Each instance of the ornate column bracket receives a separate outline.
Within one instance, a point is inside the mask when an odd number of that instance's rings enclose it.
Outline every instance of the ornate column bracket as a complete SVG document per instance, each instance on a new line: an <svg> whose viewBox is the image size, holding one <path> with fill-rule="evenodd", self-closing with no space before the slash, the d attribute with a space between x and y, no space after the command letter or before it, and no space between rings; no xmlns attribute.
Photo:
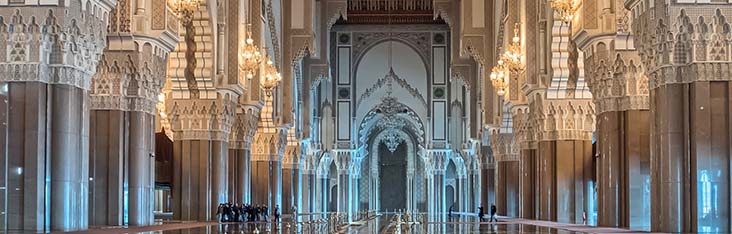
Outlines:
<svg viewBox="0 0 732 234"><path fill-rule="evenodd" d="M229 147L232 149L251 149L251 147L255 133L256 133L259 119L259 114L260 110L257 106L243 105L239 105L240 107L236 110L241 113L236 113L236 118L232 127L231 133L229 139Z"/></svg>
<svg viewBox="0 0 732 234"><path fill-rule="evenodd" d="M513 133L500 133L491 135L490 142L493 154L495 161L519 161L520 147L518 143L517 138Z"/></svg>
<svg viewBox="0 0 732 234"><path fill-rule="evenodd" d="M202 140L221 141L228 142L231 129L236 117L236 102L227 95L214 100L172 100L172 107L168 107L170 120L174 135L174 140Z"/></svg>
<svg viewBox="0 0 732 234"><path fill-rule="evenodd" d="M446 149L426 149L426 160L429 164L427 166L428 170L432 172L431 174L442 174L446 171L449 160L452 150Z"/></svg>
<svg viewBox="0 0 732 234"><path fill-rule="evenodd" d="M592 136L595 129L595 117L594 104L589 100L583 100L551 99L546 100L536 100L531 110L533 111L530 115L530 122L535 124L534 133L537 141L575 140L592 140Z"/></svg>
<svg viewBox="0 0 732 234"><path fill-rule="evenodd" d="M260 125L260 128L254 136L254 140L251 152L252 153L251 158L252 161L282 161L287 145L287 128L283 127L275 128L274 131L264 130Z"/></svg>
<svg viewBox="0 0 732 234"><path fill-rule="evenodd" d="M513 126L514 137L520 149L537 149L536 139L537 140L532 127L533 127L530 121L530 115L531 115L529 106L526 103L521 105L512 105L511 111Z"/></svg>
<svg viewBox="0 0 732 234"><path fill-rule="evenodd" d="M73 86L86 90L90 90L92 77L106 45L107 25L108 20L102 17L108 15L115 1L89 1L90 5L100 10L93 12L77 5L79 2L70 3L69 7L59 7L53 6L43 7L35 6L7 7L0 9L0 15L8 16L4 22L0 22L0 46L5 49L6 53L0 53L0 81L9 82L40 82L50 84L61 84ZM76 22L85 22L85 25L80 25ZM48 50L52 53L48 56L40 56L47 55Z"/></svg>
<svg viewBox="0 0 732 234"><path fill-rule="evenodd" d="M333 149L333 154L335 157L334 161L335 160L337 168L339 174L347 174L351 172L351 168L353 160L352 155L352 150L350 149Z"/></svg>

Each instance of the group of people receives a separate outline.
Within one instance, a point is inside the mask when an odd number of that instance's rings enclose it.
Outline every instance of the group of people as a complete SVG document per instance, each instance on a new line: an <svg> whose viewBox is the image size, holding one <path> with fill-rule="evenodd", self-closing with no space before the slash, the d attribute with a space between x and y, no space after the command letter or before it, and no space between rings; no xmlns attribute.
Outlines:
<svg viewBox="0 0 732 234"><path fill-rule="evenodd" d="M264 204L257 206L248 204L244 204L220 203L217 209L217 220L221 222L242 222L247 221L251 222L258 221L268 221L269 213L269 208ZM275 218L275 222L280 222L280 210L278 204L274 209L273 213Z"/></svg>
<svg viewBox="0 0 732 234"><path fill-rule="evenodd" d="M497 219L495 218L496 212L497 214L497 209L495 205L496 204L492 204L490 208L490 217L489 222L497 222ZM484 222L485 221L484 216L485 215L483 206L482 205L477 209L479 210L478 217L480 218L480 222Z"/></svg>

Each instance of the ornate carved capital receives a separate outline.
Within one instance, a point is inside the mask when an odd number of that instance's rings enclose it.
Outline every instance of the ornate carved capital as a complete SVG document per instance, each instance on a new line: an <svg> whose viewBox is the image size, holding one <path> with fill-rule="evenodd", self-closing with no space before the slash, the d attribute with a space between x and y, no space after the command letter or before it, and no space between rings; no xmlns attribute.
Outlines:
<svg viewBox="0 0 732 234"><path fill-rule="evenodd" d="M444 174L445 171L449 162L450 155L452 151L448 149L426 149L426 160L428 165L426 166L428 171L432 172L432 174Z"/></svg>
<svg viewBox="0 0 732 234"><path fill-rule="evenodd" d="M530 121L537 141L575 140L592 140L592 136L595 129L595 118L594 105L590 100L564 99L549 99L547 100L535 100L531 105Z"/></svg>
<svg viewBox="0 0 732 234"><path fill-rule="evenodd" d="M252 142L255 134L257 130L257 124L258 126L260 108L256 106L246 105L241 105L237 110L239 113L236 114L236 118L234 123L232 127L231 133L229 139L229 147L233 149L251 149Z"/></svg>
<svg viewBox="0 0 732 234"><path fill-rule="evenodd" d="M281 161L284 155L287 143L287 135L288 129L283 127L270 129L265 129L261 128L255 133L251 151L251 161Z"/></svg>
<svg viewBox="0 0 732 234"><path fill-rule="evenodd" d="M511 107L511 111L513 126L514 137L517 144L519 145L520 149L537 149L536 139L536 135L534 133L532 124L529 120L531 115L529 107L526 103L522 105L514 105Z"/></svg>
<svg viewBox="0 0 732 234"><path fill-rule="evenodd" d="M628 34L618 38L614 35L611 36L594 38L588 45L583 48L586 56L585 61L588 65L585 70L586 75L585 79L593 95L597 114L612 111L643 110L649 110L649 101L648 97L649 93L649 82L640 61L640 57L633 47L629 47L627 42L619 39L628 39Z"/></svg>
<svg viewBox="0 0 732 234"><path fill-rule="evenodd" d="M625 6L637 13L633 14L632 27L635 38L635 42L649 78L649 88L653 89L667 84L690 83L698 81L732 81L730 69L732 65L732 58L728 51L732 43L730 31L730 23L726 18L732 15L732 8L729 4L713 5L701 3L692 5L674 2L668 3L662 8L648 8L640 1L626 1Z"/></svg>
<svg viewBox="0 0 732 234"><path fill-rule="evenodd" d="M236 116L236 102L227 95L214 100L172 100L167 108L169 117L174 135L174 140L200 140L221 141L228 142L230 132Z"/></svg>
<svg viewBox="0 0 732 234"><path fill-rule="evenodd" d="M493 155L495 161L518 161L519 159L520 146L518 143L517 139L513 133L502 133L498 134L494 134L490 136L490 142Z"/></svg>
<svg viewBox="0 0 732 234"><path fill-rule="evenodd" d="M0 15L7 16L0 24L0 70L0 81L11 82L37 82L68 85L88 90L91 83L91 79L106 43L107 19L102 17L107 15L110 9L107 1L88 1L90 5L99 11L91 11L79 1L71 1L65 6L36 6L4 7L0 8Z"/></svg>

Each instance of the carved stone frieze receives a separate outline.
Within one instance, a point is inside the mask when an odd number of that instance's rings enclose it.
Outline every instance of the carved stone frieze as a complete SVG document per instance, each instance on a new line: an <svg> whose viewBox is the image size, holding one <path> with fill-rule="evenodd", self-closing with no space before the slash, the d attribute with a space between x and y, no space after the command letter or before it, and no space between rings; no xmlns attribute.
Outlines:
<svg viewBox="0 0 732 234"><path fill-rule="evenodd" d="M597 114L612 111L643 110L649 110L649 88L648 79L640 62L640 58L635 50L616 50L613 41L600 41L591 46L594 50L585 52L586 58L585 62L588 63L585 70L587 84L593 95ZM584 48L587 50L591 48Z"/></svg>
<svg viewBox="0 0 732 234"><path fill-rule="evenodd" d="M237 113L235 121L232 127L231 133L229 139L229 147L232 149L250 149L253 141L254 136L256 132L259 119L259 115L260 109L255 106L240 106L238 110L242 113Z"/></svg>
<svg viewBox="0 0 732 234"><path fill-rule="evenodd" d="M490 143L493 155L495 161L519 161L520 146L517 139L513 133L500 133L498 134L494 134L490 136Z"/></svg>
<svg viewBox="0 0 732 234"><path fill-rule="evenodd" d="M154 114L156 113L156 105L158 101L158 96L165 81L165 68L167 61L167 51L155 54L158 49L147 44L142 51L106 51L97 68L97 72L94 76L92 83L90 94L91 100L91 109L96 110L108 110L139 111Z"/></svg>
<svg viewBox="0 0 732 234"><path fill-rule="evenodd" d="M392 33L380 31L372 31L370 32L354 32L353 34L352 61L359 61L373 46L386 40L396 40L404 43L415 49L426 64L431 64L427 62L431 60L431 36L430 32L392 32Z"/></svg>
<svg viewBox="0 0 732 234"><path fill-rule="evenodd" d="M0 81L41 82L51 84L64 84L88 90L91 84L91 79L106 43L107 21L105 17L111 9L113 2L105 1L88 1L88 5L82 6L80 1L71 1L68 6L28 7L10 7L0 8L0 43ZM99 11L88 10L85 6L91 6Z"/></svg>
<svg viewBox="0 0 732 234"><path fill-rule="evenodd" d="M271 131L264 131L260 128L255 134L251 150L251 161L282 161L287 144L287 136L288 128L282 127L276 128Z"/></svg>
<svg viewBox="0 0 732 234"><path fill-rule="evenodd" d="M530 103L531 112L529 118L533 132L536 137L536 141L576 140L592 140L592 136L595 129L595 114L594 105L591 100L569 99L539 99Z"/></svg>
<svg viewBox="0 0 732 234"><path fill-rule="evenodd" d="M511 116L513 125L513 129L514 137L521 150L522 149L537 149L536 139L537 140L536 136L533 131L532 127L532 123L529 121L531 116L530 110L528 105L524 104L522 105L513 105L511 109Z"/></svg>
<svg viewBox="0 0 732 234"><path fill-rule="evenodd" d="M400 87L404 89L413 97L420 101L420 102L425 109L429 109L426 100L419 91L419 90L411 86L409 82L395 74L393 70L390 70L388 74L384 77L379 79L376 83L370 87L366 89L356 102L356 107L360 106L363 101L371 97L376 91L380 89L385 85L391 85L391 83L396 83Z"/></svg>
<svg viewBox="0 0 732 234"><path fill-rule="evenodd" d="M204 140L228 142L230 133L236 117L236 101L227 94L215 100L170 100L167 108L169 118L174 135L174 140Z"/></svg>
<svg viewBox="0 0 732 234"><path fill-rule="evenodd" d="M724 4L711 6L703 3L693 5L678 3L666 3L663 7L663 14L658 14L656 8L649 8L640 3L643 1L626 1L626 7L638 13L633 15L632 27L635 38L635 43L649 79L649 89L654 89L665 84L688 83L699 81L732 81L732 59L729 49L732 45L732 26L726 18L732 15L732 5Z"/></svg>
<svg viewBox="0 0 732 234"><path fill-rule="evenodd" d="M447 149L426 149L425 154L426 170L432 174L444 174L447 168L452 151Z"/></svg>

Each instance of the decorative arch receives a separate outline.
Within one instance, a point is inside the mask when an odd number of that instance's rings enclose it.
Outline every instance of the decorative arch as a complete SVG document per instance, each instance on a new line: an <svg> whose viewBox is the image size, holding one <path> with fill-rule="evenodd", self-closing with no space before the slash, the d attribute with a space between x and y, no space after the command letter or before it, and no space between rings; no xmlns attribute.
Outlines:
<svg viewBox="0 0 732 234"><path fill-rule="evenodd" d="M358 140L360 144L368 147L368 138L374 130L378 130L387 127L384 125L390 122L388 121L382 121L388 118L400 125L410 130L414 134L419 146L424 148L426 136L424 130L424 124L417 114L411 108L396 100L397 99L392 97L382 98L382 103L371 109L360 123L358 132L359 136Z"/></svg>

